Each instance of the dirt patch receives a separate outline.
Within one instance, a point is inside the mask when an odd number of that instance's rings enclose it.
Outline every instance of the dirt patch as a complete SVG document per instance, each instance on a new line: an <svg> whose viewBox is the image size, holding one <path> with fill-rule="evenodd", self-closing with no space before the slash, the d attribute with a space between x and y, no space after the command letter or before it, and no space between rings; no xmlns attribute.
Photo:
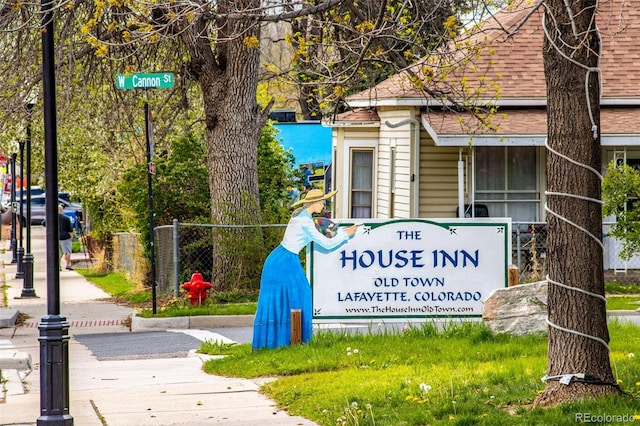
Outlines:
<svg viewBox="0 0 640 426"><path fill-rule="evenodd" d="M121 297L112 297L108 300L119 305L128 307L134 309L152 309L153 305L153 301L151 300L144 302L139 302L135 303ZM158 295L156 298L156 307L158 308L166 305L173 300L173 296L167 295Z"/></svg>

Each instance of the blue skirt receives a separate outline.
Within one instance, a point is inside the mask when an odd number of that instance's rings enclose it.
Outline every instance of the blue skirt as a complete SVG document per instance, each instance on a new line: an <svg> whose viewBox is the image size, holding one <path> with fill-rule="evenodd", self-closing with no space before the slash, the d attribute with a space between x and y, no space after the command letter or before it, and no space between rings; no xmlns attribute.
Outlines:
<svg viewBox="0 0 640 426"><path fill-rule="evenodd" d="M264 264L261 279L257 310L254 321L252 349L273 348L290 345L291 333L290 309L300 309L302 318L302 342L308 342L312 336L312 296L310 286L297 254L292 253L280 245L270 253Z"/></svg>

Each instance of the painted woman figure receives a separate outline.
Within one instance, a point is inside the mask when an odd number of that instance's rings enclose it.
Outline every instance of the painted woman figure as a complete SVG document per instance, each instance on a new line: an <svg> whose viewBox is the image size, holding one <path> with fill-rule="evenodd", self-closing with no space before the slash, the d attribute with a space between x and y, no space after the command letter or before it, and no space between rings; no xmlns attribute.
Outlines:
<svg viewBox="0 0 640 426"><path fill-rule="evenodd" d="M252 349L271 348L290 345L291 332L290 313L291 309L300 309L302 318L302 342L308 342L312 336L312 299L311 288L299 259L299 253L308 243L313 242L328 250L336 248L346 243L356 233L357 225L339 229L333 237L326 236L316 228L312 215L322 212L325 200L335 195L336 190L325 195L321 190L311 189L305 198L296 202L292 206L303 205L293 213L287 226L282 242L268 256L263 267L257 310L254 321Z"/></svg>

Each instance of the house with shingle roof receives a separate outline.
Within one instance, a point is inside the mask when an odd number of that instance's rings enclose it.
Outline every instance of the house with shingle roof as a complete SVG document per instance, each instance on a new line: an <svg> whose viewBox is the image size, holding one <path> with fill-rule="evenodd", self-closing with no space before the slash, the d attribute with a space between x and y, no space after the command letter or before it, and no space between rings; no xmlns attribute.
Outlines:
<svg viewBox="0 0 640 426"><path fill-rule="evenodd" d="M452 73L454 81L464 86L465 93L472 93L476 104L497 108L482 124L477 115L451 106L456 92L448 93L448 101L424 94L429 91L442 93L434 79L425 79L425 86L416 88L406 73L397 74L377 85L348 98L347 103L353 110L326 120L324 124L332 127L334 188L339 190L333 211L337 218L444 218L462 216L462 210L471 215L488 215L492 217L510 217L516 223L545 222L546 102L546 86L542 55L544 33L542 2L525 1L520 7L500 11L484 23L481 31L466 41L473 51L465 66ZM640 9L629 0L599 0L597 12L597 21L602 43L600 66L602 173L613 159L640 166L640 46Z"/></svg>

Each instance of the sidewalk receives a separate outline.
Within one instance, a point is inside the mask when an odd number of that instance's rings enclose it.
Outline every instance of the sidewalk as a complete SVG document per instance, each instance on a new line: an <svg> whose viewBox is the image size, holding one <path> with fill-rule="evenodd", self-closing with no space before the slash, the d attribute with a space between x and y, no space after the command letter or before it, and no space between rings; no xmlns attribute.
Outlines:
<svg viewBox="0 0 640 426"><path fill-rule="evenodd" d="M60 274L60 312L70 324L69 357L68 365L70 378L69 407L75 425L85 426L206 425L219 423L233 425L315 425L303 417L294 417L277 408L273 402L258 392L260 381L212 376L201 371L203 360L194 354L190 357L134 360L100 361L87 349L74 339L74 335L119 332L128 333L133 310L109 302L107 294L87 281L76 272L63 270ZM0 247L7 249L0 256L0 278L8 287L6 291L9 308L0 308L0 322L17 311L28 316L25 326L0 328L0 353L16 352L31 356L33 371L3 370L1 375L7 380L4 395L0 383L0 425L35 425L40 413L40 380L39 376L40 350L38 323L47 312L46 253L45 228L33 226L31 250L34 257L34 287L37 298L21 298L23 279L15 279L16 264L11 264L12 256L9 241L0 241ZM84 253L75 253L73 257L74 263L84 261Z"/></svg>

